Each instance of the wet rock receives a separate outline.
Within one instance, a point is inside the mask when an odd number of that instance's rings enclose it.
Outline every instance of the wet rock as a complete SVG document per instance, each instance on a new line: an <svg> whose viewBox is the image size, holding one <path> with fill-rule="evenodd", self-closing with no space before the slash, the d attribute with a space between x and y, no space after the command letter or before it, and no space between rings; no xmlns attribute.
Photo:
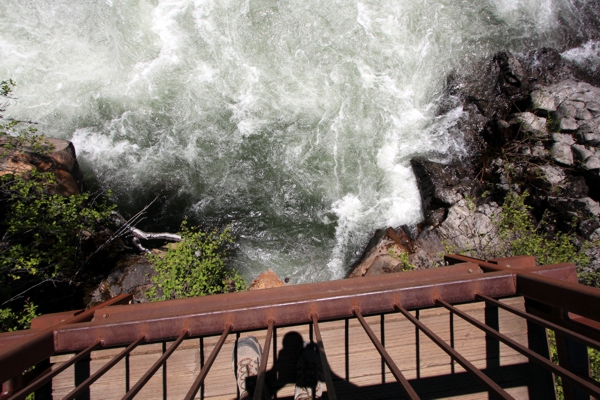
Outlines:
<svg viewBox="0 0 600 400"><path fill-rule="evenodd" d="M273 288L285 286L285 284L279 277L276 273L269 268L265 271L258 275L252 282L249 287L249 290L256 290L269 288Z"/></svg>
<svg viewBox="0 0 600 400"><path fill-rule="evenodd" d="M33 170L35 168L41 172L51 172L56 176L57 185L52 189L53 193L65 196L76 194L80 194L83 188L83 176L77 161L75 149L71 142L54 138L46 138L46 145L44 146L48 153L43 154L33 151L32 146L25 146L25 152L10 152L0 158L0 175L21 173ZM8 141L15 139L12 138L0 138L0 148Z"/></svg>
<svg viewBox="0 0 600 400"><path fill-rule="evenodd" d="M551 152L552 158L557 162L561 164L568 165L573 165L573 156L570 144L561 142L556 142L552 145Z"/></svg>
<svg viewBox="0 0 600 400"><path fill-rule="evenodd" d="M407 232L408 228L402 227L395 229L390 227L386 230L378 230L361 257L352 267L348 277L352 278L377 275L385 273L402 271L402 262L399 256L403 253L407 253L412 261L413 256L410 256L414 251L412 240Z"/></svg>
<svg viewBox="0 0 600 400"><path fill-rule="evenodd" d="M499 84L503 93L506 93L512 95L519 93L521 88L527 77L521 63L512 53L506 52L501 52L495 57L501 69L501 73L498 78Z"/></svg>
<svg viewBox="0 0 600 400"><path fill-rule="evenodd" d="M151 262L143 255L126 254L118 261L116 266L100 284L97 289L92 292L90 306L100 303L121 294L132 294L135 302L146 302L150 300L146 295L147 291L154 285L152 278L156 273Z"/></svg>
<svg viewBox="0 0 600 400"><path fill-rule="evenodd" d="M463 197L459 194L470 189L469 185L473 183L465 180L468 178L469 173L465 168L464 164L455 163L446 165L430 161L420 158L415 158L411 160L411 164L415 173L420 192L422 196L424 210L434 209L454 204Z"/></svg>

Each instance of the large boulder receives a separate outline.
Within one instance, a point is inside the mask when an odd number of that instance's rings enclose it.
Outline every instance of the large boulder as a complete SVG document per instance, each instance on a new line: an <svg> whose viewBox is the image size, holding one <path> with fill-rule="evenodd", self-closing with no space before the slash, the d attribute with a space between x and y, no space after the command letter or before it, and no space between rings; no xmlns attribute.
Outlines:
<svg viewBox="0 0 600 400"><path fill-rule="evenodd" d="M52 189L55 194L66 196L81 193L83 188L83 176L77 161L75 149L72 143L69 141L53 138L45 138L44 143L42 145L43 151L38 151L33 147L27 144L24 148L24 151L6 151L0 152L0 176L8 174L15 174L22 173L36 169L41 172L51 172L56 176L57 185ZM8 142L16 140L10 137L8 138L0 138L0 148L5 149Z"/></svg>

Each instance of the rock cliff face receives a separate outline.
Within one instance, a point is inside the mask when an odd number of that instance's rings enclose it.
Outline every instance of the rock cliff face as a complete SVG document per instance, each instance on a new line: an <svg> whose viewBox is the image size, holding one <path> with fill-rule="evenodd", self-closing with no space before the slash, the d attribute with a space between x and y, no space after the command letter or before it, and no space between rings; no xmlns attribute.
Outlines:
<svg viewBox="0 0 600 400"><path fill-rule="evenodd" d="M468 249L485 247L491 253L497 245L495 218L501 210L504 197L509 190L521 193L527 189L536 220L545 220L544 228L549 233L572 230L572 223L576 221L576 233L581 240L600 238L600 205L600 97L600 76L589 71L581 71L561 57L554 49L543 49L524 55L515 55L504 52L462 75L455 74L448 82L448 94L460 100L467 115L459 125L472 152L469 157L444 165L421 159L411 161L421 192L425 220L416 228L399 227L394 232L404 231L410 238L410 261L419 268L428 268L440 264L446 248ZM349 276L360 276L368 274L367 261L364 257ZM386 246L384 238L371 246L370 253ZM600 264L594 257L596 252L591 250L593 264Z"/></svg>

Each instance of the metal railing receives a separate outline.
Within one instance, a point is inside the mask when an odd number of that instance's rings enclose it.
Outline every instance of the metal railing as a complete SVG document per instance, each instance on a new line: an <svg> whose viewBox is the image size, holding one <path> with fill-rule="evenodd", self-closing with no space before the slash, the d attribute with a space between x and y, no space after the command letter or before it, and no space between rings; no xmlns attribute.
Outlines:
<svg viewBox="0 0 600 400"><path fill-rule="evenodd" d="M141 344L162 342L163 354L131 388L127 377L125 399L133 399L185 339L221 335L207 359L201 358L201 368L185 398L192 399L201 391L206 377L229 334L262 329L267 329L254 398L260 400L265 383L267 361L277 327L311 324L311 340L315 335L324 373L328 398L336 399L335 386L321 334L320 323L327 321L357 319L398 383L397 393L412 399L420 398L413 381L408 380L386 350L383 328L379 339L363 316L399 313L484 386L492 397L513 398L502 386L455 349L453 336L449 344L408 311L436 307L450 311L450 324L456 316L526 357L529 361L562 378L565 398L600 398L600 384L589 377L587 347L600 350L600 290L578 284L575 266L571 264L536 266L533 257L519 257L484 261L457 255L447 255L446 260L451 266L363 278L290 286L279 288L152 303L130 304L131 296L121 295L89 310L45 315L34 320L30 330L0 334L0 382L4 382L2 398L20 399L48 384L57 375L98 349L126 347L93 374L80 382L64 399L89 398L89 387ZM455 304L483 301L487 306L500 308L526 320L531 334L536 330L544 333L526 346L501 333L497 327L488 325L459 309ZM548 359L545 329L555 331L559 360L558 365ZM526 310L522 311L495 299L524 295ZM68 361L50 368L48 360L53 354L78 353ZM167 349L165 341L174 341ZM353 349L346 344L348 354Z"/></svg>

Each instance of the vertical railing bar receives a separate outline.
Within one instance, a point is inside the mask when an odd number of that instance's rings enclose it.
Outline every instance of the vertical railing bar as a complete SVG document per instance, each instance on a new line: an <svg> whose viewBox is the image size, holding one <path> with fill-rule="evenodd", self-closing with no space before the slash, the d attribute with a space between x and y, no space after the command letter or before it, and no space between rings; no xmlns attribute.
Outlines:
<svg viewBox="0 0 600 400"><path fill-rule="evenodd" d="M273 365L275 366L277 362L277 329L278 328L274 327L273 332ZM275 399L277 399L277 391L275 391L275 393L271 396Z"/></svg>
<svg viewBox="0 0 600 400"><path fill-rule="evenodd" d="M600 396L600 388L593 383L588 381L561 367L556 365L547 359L532 351L497 331L491 328L465 313L442 300L438 299L435 301L450 311L455 313L468 322L525 356L530 360L535 362L541 365L545 368L567 380L579 386L586 392L595 396Z"/></svg>
<svg viewBox="0 0 600 400"><path fill-rule="evenodd" d="M312 321L310 322L309 323L309 340L311 343L314 342L313 333L313 325Z"/></svg>
<svg viewBox="0 0 600 400"><path fill-rule="evenodd" d="M167 400L167 384L166 380L167 368L167 362L165 361L162 365L162 384L163 396L163 400ZM163 356L166 351L166 342L162 342L162 350Z"/></svg>
<svg viewBox="0 0 600 400"><path fill-rule="evenodd" d="M81 359L88 356L91 352L101 346L101 341L98 341L84 350L80 352L73 357L69 360L61 364L55 369L48 373L41 376L12 396L8 398L10 400L23 398L41 387L49 381L55 376L62 372L67 368L74 364Z"/></svg>
<svg viewBox="0 0 600 400"><path fill-rule="evenodd" d="M415 328L415 332L416 358L416 375L417 379L421 379L420 362L420 334L419 330L416 326ZM420 310L416 309L415 316L418 321L420 317Z"/></svg>
<svg viewBox="0 0 600 400"><path fill-rule="evenodd" d="M451 311L449 314L450 322L449 321L450 327L450 345L454 350L455 346L455 342L454 321L454 315ZM455 362L453 358L451 358L451 373L455 375Z"/></svg>
<svg viewBox="0 0 600 400"><path fill-rule="evenodd" d="M267 334L263 348L263 352L260 364L257 382L253 398L253 400L261 400L264 389L265 384L266 370L267 365L273 332L275 320L270 318L268 321L268 327Z"/></svg>
<svg viewBox="0 0 600 400"><path fill-rule="evenodd" d="M145 337L143 335L139 338L111 360L104 365L97 371L78 386L72 391L63 398L63 400L67 400L74 399L78 396L90 386L97 380L107 372L115 365L125 357L129 355L139 344L145 341Z"/></svg>
<svg viewBox="0 0 600 400"><path fill-rule="evenodd" d="M312 314L311 317L317 341L317 346L319 350L321 363L323 371L325 375L326 384L328 396L329 400L336 400L336 396L330 369L329 364L327 360L323 342L318 324L318 318L316 314Z"/></svg>
<svg viewBox="0 0 600 400"><path fill-rule="evenodd" d="M358 308L354 307L352 310L372 342L380 354L385 360L389 368L396 379L401 385L411 399L419 399L419 397L412 387L381 344L363 317L360 313Z"/></svg>
<svg viewBox="0 0 600 400"><path fill-rule="evenodd" d="M128 353L125 358L125 393L127 393L130 389L130 356Z"/></svg>
<svg viewBox="0 0 600 400"><path fill-rule="evenodd" d="M234 346L233 356L233 365L236 366L237 366L238 359L237 358L237 352ZM240 337L240 333L238 332L236 332L236 340L234 345L235 347L239 341ZM241 394L239 390L239 385L236 385L236 390L237 394L236 398L239 399Z"/></svg>
<svg viewBox="0 0 600 400"><path fill-rule="evenodd" d="M382 346L385 347L385 315L381 313L380 318L380 334ZM385 362L383 358L381 360L382 384L385 384Z"/></svg>
<svg viewBox="0 0 600 400"><path fill-rule="evenodd" d="M151 378L155 373L188 335L188 330L183 330L183 331L173 344L169 348L155 363L138 381L125 395L122 400L132 399L143 387Z"/></svg>
<svg viewBox="0 0 600 400"><path fill-rule="evenodd" d="M199 355L200 361L199 359L200 369L204 368L204 338L200 336L199 341L200 351ZM202 385L200 389L200 400L204 400L204 385Z"/></svg>
<svg viewBox="0 0 600 400"><path fill-rule="evenodd" d="M437 345L460 364L464 368L472 374L491 391L504 399L514 399L514 397L510 396L506 391L471 363L432 331L420 321L413 316L404 308L398 304L394 304L395 308L401 312L404 316L406 318L417 327Z"/></svg>
<svg viewBox="0 0 600 400"><path fill-rule="evenodd" d="M543 319L534 315L517 309L513 307L489 297L484 295L476 295L485 301L505 310L537 324L541 326L558 332L570 338L580 342L590 347L600 350L600 342L594 340L586 337L575 332Z"/></svg>
<svg viewBox="0 0 600 400"><path fill-rule="evenodd" d="M345 378L348 383L350 379L349 364L349 320L347 317L345 320L345 353L344 351L345 357Z"/></svg>
<svg viewBox="0 0 600 400"><path fill-rule="evenodd" d="M201 369L196 379L190 388L184 400L192 400L200 388L203 384L206 377L225 341L230 333L232 329L232 325L228 323L225 327L225 329L208 358L205 365Z"/></svg>

